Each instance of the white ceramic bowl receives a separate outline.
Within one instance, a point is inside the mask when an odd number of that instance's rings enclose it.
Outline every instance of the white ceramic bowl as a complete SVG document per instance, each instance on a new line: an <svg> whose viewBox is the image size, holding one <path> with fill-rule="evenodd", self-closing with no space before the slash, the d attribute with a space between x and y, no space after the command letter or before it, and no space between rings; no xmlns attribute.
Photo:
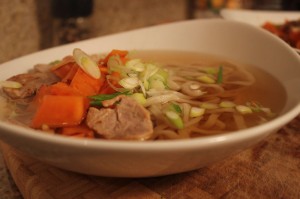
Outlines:
<svg viewBox="0 0 300 199"><path fill-rule="evenodd" d="M262 26L264 23L269 22L273 23L282 24L286 22L286 20L296 20L300 19L300 12L294 11L271 11L255 10L235 9L222 9L220 13L220 14L224 19L243 22L246 23L256 26Z"/></svg>
<svg viewBox="0 0 300 199"><path fill-rule="evenodd" d="M281 82L287 93L287 101L279 117L265 124L237 132L201 138L182 140L147 142L76 139L42 133L27 129L4 122L0 122L0 138L7 143L32 156L42 161L61 168L87 174L104 176L133 177L159 176L192 170L212 164L240 151L258 142L290 121L300 112L300 57L283 42L265 31L243 23L211 19L203 20L186 21L157 26L88 40L42 51L2 64L0 68L0 81L13 75L24 72L37 63L47 63L54 60L59 59L72 52L73 48L78 47L90 53L107 52L114 48L121 49L147 49L193 51L224 57L243 63L254 65L272 74Z"/></svg>

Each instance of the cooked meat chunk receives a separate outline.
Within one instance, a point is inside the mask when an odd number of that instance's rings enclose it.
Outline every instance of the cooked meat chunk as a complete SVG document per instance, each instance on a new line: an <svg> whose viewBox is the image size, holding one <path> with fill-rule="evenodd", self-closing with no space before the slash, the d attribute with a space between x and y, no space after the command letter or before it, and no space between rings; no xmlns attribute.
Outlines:
<svg viewBox="0 0 300 199"><path fill-rule="evenodd" d="M7 79L9 80L18 82L22 84L22 88L3 88L3 91L12 99L23 99L28 98L34 95L37 90L43 85L47 85L52 84L58 81L58 78L53 74L49 72L33 72L31 73L20 74Z"/></svg>
<svg viewBox="0 0 300 199"><path fill-rule="evenodd" d="M34 67L34 71L39 72L49 72L53 66L49 64L36 64Z"/></svg>
<svg viewBox="0 0 300 199"><path fill-rule="evenodd" d="M118 96L112 100L117 102L114 108L104 108L98 109L93 107L89 108L86 120L87 125L92 129L105 138L110 139L115 139L138 140L143 140L147 139L151 136L153 132L153 128L152 123L150 117L150 113L143 107L134 100L129 97L125 96ZM105 104L111 104L112 101L110 99L109 103L102 103Z"/></svg>

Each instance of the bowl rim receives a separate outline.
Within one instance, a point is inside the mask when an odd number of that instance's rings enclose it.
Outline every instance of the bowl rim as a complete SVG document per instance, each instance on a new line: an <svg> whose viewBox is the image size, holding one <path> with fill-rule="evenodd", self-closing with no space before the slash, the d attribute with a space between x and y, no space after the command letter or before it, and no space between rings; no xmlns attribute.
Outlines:
<svg viewBox="0 0 300 199"><path fill-rule="evenodd" d="M300 113L300 102L298 102L289 110L268 122L267 123L241 130L215 135L210 135L206 137L201 137L176 140L143 141L113 140L92 139L84 138L73 138L65 136L48 134L42 131L15 125L4 121L0 121L0 134L4 131L7 133L12 133L14 137L19 137L19 139L28 139L45 143L67 147L68 146L78 148L84 147L85 149L98 150L112 150L119 151L117 150L128 151L156 151L191 150L197 148L202 148L213 147L220 144L228 144L252 138L261 135L267 135L272 131L276 130L286 124L294 118ZM160 26L170 26L174 24L187 23L198 21L210 21L223 22L242 25L257 29L256 27L241 22L224 20L224 19L199 19L197 20L192 20L176 22L169 24L155 26L143 28L94 38L88 39L91 40L108 37L121 34L127 34L133 31L138 31L142 29L151 29ZM7 64L31 55L57 49L65 46L65 47L87 41L87 40L77 42L43 50L17 58L0 65ZM296 56L298 56L287 44L274 36L273 36L274 40L281 43L281 45L285 45ZM272 35L266 31L260 30L262 34ZM299 62L300 64L300 57Z"/></svg>

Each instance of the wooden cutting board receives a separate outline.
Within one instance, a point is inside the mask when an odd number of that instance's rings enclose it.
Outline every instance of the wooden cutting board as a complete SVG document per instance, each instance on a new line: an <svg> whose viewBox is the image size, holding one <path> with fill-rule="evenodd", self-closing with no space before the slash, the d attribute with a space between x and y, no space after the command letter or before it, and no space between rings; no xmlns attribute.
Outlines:
<svg viewBox="0 0 300 199"><path fill-rule="evenodd" d="M194 198L273 198L295 199L300 198L300 117L298 117L278 132L273 134L255 146L223 161L207 167L194 171L161 177L132 179L128 178L117 178L99 177L84 175L62 170L48 165L38 161L16 150L5 144L1 144L3 151L4 159L11 174L17 186L25 199L73 199L130 198L145 198L150 199L173 198L183 198L187 199Z"/></svg>

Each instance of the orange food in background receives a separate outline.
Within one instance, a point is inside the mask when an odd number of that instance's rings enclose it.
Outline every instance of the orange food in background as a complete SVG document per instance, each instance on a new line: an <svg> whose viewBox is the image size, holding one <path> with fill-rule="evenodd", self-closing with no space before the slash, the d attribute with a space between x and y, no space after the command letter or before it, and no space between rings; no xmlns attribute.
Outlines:
<svg viewBox="0 0 300 199"><path fill-rule="evenodd" d="M300 19L298 20L288 21L288 19L285 23L281 24L275 24L271 22L267 22L261 26L263 28L267 30L276 35L286 42L292 47L295 48L300 49Z"/></svg>

